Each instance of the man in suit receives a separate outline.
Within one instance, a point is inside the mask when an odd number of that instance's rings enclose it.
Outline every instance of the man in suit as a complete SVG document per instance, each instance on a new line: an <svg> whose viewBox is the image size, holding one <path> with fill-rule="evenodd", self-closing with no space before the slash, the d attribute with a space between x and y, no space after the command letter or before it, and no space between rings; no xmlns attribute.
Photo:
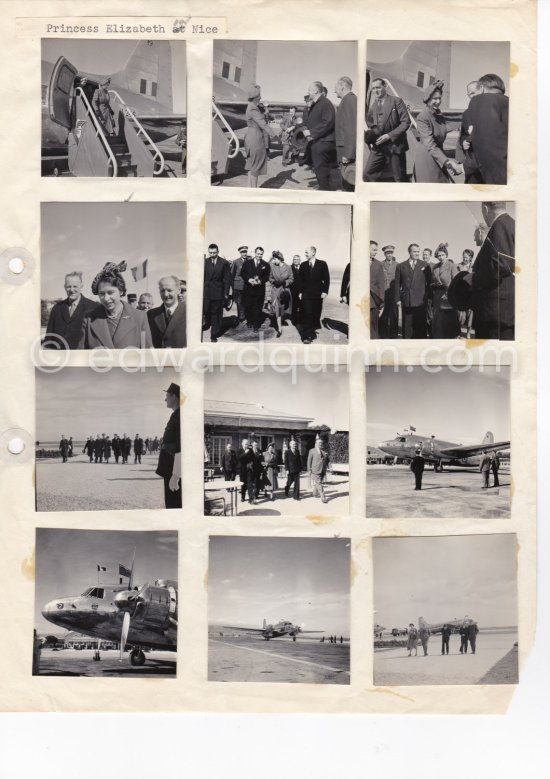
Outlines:
<svg viewBox="0 0 550 779"><path fill-rule="evenodd" d="M507 160L509 99L505 94L505 85L502 79L496 74L486 74L477 81L482 93L473 96L467 110L471 141L471 148L477 161L481 177L481 183L490 184L505 185L507 181Z"/></svg>
<svg viewBox="0 0 550 779"><path fill-rule="evenodd" d="M327 263L316 257L316 247L310 246L305 251L306 260L300 265L300 277L301 291L300 296L302 311L302 319L303 323L302 340L304 344L310 344L316 337L316 332L321 326L320 320L324 298L328 295L330 284L330 275Z"/></svg>
<svg viewBox="0 0 550 779"><path fill-rule="evenodd" d="M180 386L172 382L166 391L165 401L167 408L172 411L171 415L164 430L156 473L163 478L164 482L165 509L176 509L182 507L181 466L180 409Z"/></svg>
<svg viewBox="0 0 550 779"><path fill-rule="evenodd" d="M252 446L248 439L243 439L241 446L237 453L237 457L238 471L241 484L241 502L245 502L247 491L249 498L249 502L254 505L255 501L255 490L253 470L254 455L252 450Z"/></svg>
<svg viewBox="0 0 550 779"><path fill-rule="evenodd" d="M131 447L132 443L130 438L124 432L121 442L121 447L122 463L127 465L129 455L131 451Z"/></svg>
<svg viewBox="0 0 550 779"><path fill-rule="evenodd" d="M86 314L96 307L96 303L82 295L82 274L79 270L66 274L64 285L67 297L62 301L56 303L51 310L42 347L46 349L78 349L84 318Z"/></svg>
<svg viewBox="0 0 550 779"><path fill-rule="evenodd" d="M319 190L325 191L330 190L330 171L337 166L337 160L335 136L335 109L331 101L324 95L322 82L314 81L308 86L308 92L310 99L307 115L304 119L304 134L310 141L309 149L311 156L311 163L317 179Z"/></svg>
<svg viewBox="0 0 550 779"><path fill-rule="evenodd" d="M66 463L68 460L69 446L69 442L63 434L59 443L59 449L61 453L63 463Z"/></svg>
<svg viewBox="0 0 550 779"><path fill-rule="evenodd" d="M335 130L336 149L338 162L341 167L344 191L355 191L355 172L351 175L345 175L349 166L354 169L356 157L356 147L357 139L356 135L357 119L357 98L352 89L352 81L348 76L343 76L335 83L335 92L340 101L336 111Z"/></svg>
<svg viewBox="0 0 550 779"><path fill-rule="evenodd" d="M301 290L300 281L300 275L301 257L297 254L293 256L292 263L293 280L290 289L292 297L292 307L291 320L293 325L297 326L301 320L301 307L300 294Z"/></svg>
<svg viewBox="0 0 550 779"><path fill-rule="evenodd" d="M382 310L379 316L379 336L382 338L397 339L398 335L398 308L395 296L395 278L398 264L394 256L395 246L391 245L387 245L381 248L384 254L384 259L381 263L384 276L384 301Z"/></svg>
<svg viewBox="0 0 550 779"><path fill-rule="evenodd" d="M121 440L118 434L114 434L112 440L112 448L115 459L116 464L118 464L120 459L121 451Z"/></svg>
<svg viewBox="0 0 550 779"><path fill-rule="evenodd" d="M474 313L473 322L476 338L487 339L515 340L515 221L506 211L506 202L482 202L482 213L489 230L483 242L473 265L471 282L473 291L472 308Z"/></svg>
<svg viewBox="0 0 550 779"><path fill-rule="evenodd" d="M371 239L370 244L370 338L375 339L379 338L379 321L380 311L384 308L385 290L385 279L384 270L381 263L375 259L379 244Z"/></svg>
<svg viewBox="0 0 550 779"><path fill-rule="evenodd" d="M287 473L287 481L285 487L285 496L289 497L290 488L293 484L293 500L300 500L300 476L302 468L302 459L295 439L290 441L289 448L285 450L284 457L284 466Z"/></svg>
<svg viewBox="0 0 550 779"><path fill-rule="evenodd" d="M248 327L253 329L254 333L258 333L261 326L265 318L263 311L266 284L269 280L270 270L268 263L263 260L264 249L261 247L256 247L254 257L247 257L243 263L241 271L241 276L244 283L244 288L243 295L246 319Z"/></svg>
<svg viewBox="0 0 550 779"><path fill-rule="evenodd" d="M350 282L351 264L347 262L342 279L340 291L340 303L345 304L349 306L350 292Z"/></svg>
<svg viewBox="0 0 550 779"><path fill-rule="evenodd" d="M203 330L211 330L211 343L216 343L221 332L223 316L223 308L229 297L231 285L231 277L230 266L227 260L219 256L219 250L217 244L211 244L208 248L209 257L205 258L203 296Z"/></svg>
<svg viewBox="0 0 550 779"><path fill-rule="evenodd" d="M489 488L489 480L491 469L491 456L489 453L485 453L482 457L479 470L482 475L482 489L486 489Z"/></svg>
<svg viewBox="0 0 550 779"><path fill-rule="evenodd" d="M429 295L431 280L431 270L429 264L420 259L420 246L414 243L408 246L409 258L405 261L397 264L395 278L395 301L401 303L402 317L403 338L425 339L427 335L427 300Z"/></svg>
<svg viewBox="0 0 550 779"><path fill-rule="evenodd" d="M161 306L148 310L147 314L154 348L184 348L186 344L186 301L179 301L180 283L179 277L173 276L168 276L159 279L159 293L163 302Z"/></svg>
<svg viewBox="0 0 550 779"><path fill-rule="evenodd" d="M323 481L328 467L329 457L326 451L322 440L318 438L315 443L315 447L310 450L308 454L307 465L307 470L310 477L312 489L312 496L316 497L318 493L324 503L329 502L324 492Z"/></svg>
<svg viewBox="0 0 550 779"><path fill-rule="evenodd" d="M248 256L248 246L242 246L238 247L239 257L231 262L231 274L232 280L233 300L237 307L237 315L240 323L245 321L245 312L243 300L244 288L244 282L241 275L243 265Z"/></svg>
<svg viewBox="0 0 550 779"><path fill-rule="evenodd" d="M472 123L468 107L462 115L460 132L457 144L455 158L456 161L463 164L465 176L465 183L470 184L481 184L483 181L480 168L471 143L471 135ZM466 92L467 96L470 102L474 96L482 93L482 88L477 80L467 83Z"/></svg>
<svg viewBox="0 0 550 779"><path fill-rule="evenodd" d="M364 181L375 181L381 179L386 168L390 167L394 182L402 182L406 180L406 152L409 148L406 134L411 124L410 116L402 99L387 94L387 84L383 78L375 78L371 88L373 98L366 117L367 127L366 140L370 150L364 172Z"/></svg>
<svg viewBox="0 0 550 779"><path fill-rule="evenodd" d="M154 304L153 295L150 293L146 292L140 294L137 307L140 310L144 311L148 311L153 308Z"/></svg>
<svg viewBox="0 0 550 779"><path fill-rule="evenodd" d="M226 447L226 449L221 459L221 469L225 479L225 481L234 481L237 471L237 453L233 450L231 442Z"/></svg>
<svg viewBox="0 0 550 779"><path fill-rule="evenodd" d="M467 640L469 640L472 655L476 653L476 641L479 630L477 623L473 622L466 627Z"/></svg>
<svg viewBox="0 0 550 779"><path fill-rule="evenodd" d="M143 451L143 439L137 433L133 441L134 450L134 464L138 463L141 464L141 458Z"/></svg>
<svg viewBox="0 0 550 779"><path fill-rule="evenodd" d="M416 449L415 458L414 456L411 462L410 469L414 473L415 479L415 490L422 490L422 482L423 474L425 466L425 462L420 449Z"/></svg>
<svg viewBox="0 0 550 779"><path fill-rule="evenodd" d="M94 463L103 463L103 438L98 434L94 442Z"/></svg>
<svg viewBox="0 0 550 779"><path fill-rule="evenodd" d="M500 458L498 452L494 452L492 456L491 463L491 470L493 474L494 480L493 487L500 487L498 474L500 466Z"/></svg>

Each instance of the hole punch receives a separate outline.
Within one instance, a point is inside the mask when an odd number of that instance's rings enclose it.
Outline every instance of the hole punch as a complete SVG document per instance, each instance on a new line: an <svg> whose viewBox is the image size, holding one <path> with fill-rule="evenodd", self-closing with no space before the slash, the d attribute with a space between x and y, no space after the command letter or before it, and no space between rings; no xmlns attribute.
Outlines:
<svg viewBox="0 0 550 779"><path fill-rule="evenodd" d="M32 255L24 247L12 247L4 250L0 254L0 280L13 285L19 285L23 284L31 278L35 267L35 261Z"/></svg>
<svg viewBox="0 0 550 779"><path fill-rule="evenodd" d="M22 273L25 267L24 261L19 257L15 257L10 259L8 263L9 270L14 274L18 274Z"/></svg>
<svg viewBox="0 0 550 779"><path fill-rule="evenodd" d="M0 433L0 461L14 465L18 465L29 461L33 459L35 448L34 441L29 433L25 430L18 428L13 428Z"/></svg>
<svg viewBox="0 0 550 779"><path fill-rule="evenodd" d="M18 455L22 453L25 448L25 444L23 440L19 437L15 435L8 443L8 449L11 454Z"/></svg>

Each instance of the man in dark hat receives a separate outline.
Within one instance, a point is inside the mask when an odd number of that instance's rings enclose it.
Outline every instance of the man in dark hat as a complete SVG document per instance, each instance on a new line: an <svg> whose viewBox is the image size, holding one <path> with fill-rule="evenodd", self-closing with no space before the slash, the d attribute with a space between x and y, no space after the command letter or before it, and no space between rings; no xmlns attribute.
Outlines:
<svg viewBox="0 0 550 779"><path fill-rule="evenodd" d="M372 99L366 118L368 128L365 139L370 150L364 170L364 181L376 181L382 179L385 169L389 168L394 181L401 182L406 181L406 153L408 149L407 132L411 123L410 116L402 99L387 94L387 85L385 80L381 78L374 78L371 89Z"/></svg>
<svg viewBox="0 0 550 779"><path fill-rule="evenodd" d="M422 456L421 449L417 449L415 456L412 460L410 466L411 471L414 473L415 479L415 490L422 490L422 481L425 464L424 458Z"/></svg>
<svg viewBox="0 0 550 779"><path fill-rule="evenodd" d="M165 404L172 412L164 431L156 473L164 479L164 488L165 508L170 509L182 508L181 471L180 409L180 386L172 382L166 391Z"/></svg>
<svg viewBox="0 0 550 779"><path fill-rule="evenodd" d="M384 299L383 308L379 318L379 338L385 338L394 339L398 337L398 309L395 297L395 277L398 264L394 256L395 246L391 245L387 245L381 248L384 255L384 260L381 264L384 275Z"/></svg>
<svg viewBox="0 0 550 779"><path fill-rule="evenodd" d="M128 303L133 307L131 308L137 309L138 305L137 300L137 294L133 293L129 293L127 296Z"/></svg>
<svg viewBox="0 0 550 779"><path fill-rule="evenodd" d="M331 101L327 98L325 89L320 81L313 81L308 88L308 92L311 99L305 121L304 135L311 141L310 147L312 166L317 179L319 190L330 190L330 170L337 167L337 158L335 132L335 109Z"/></svg>
<svg viewBox="0 0 550 779"><path fill-rule="evenodd" d="M100 123L108 136L114 134L114 126L113 119L114 113L110 105L110 101L109 88L111 79L106 77L95 91L92 100L92 106Z"/></svg>
<svg viewBox="0 0 550 779"><path fill-rule="evenodd" d="M244 288L244 281L241 274L244 261L248 258L248 246L244 245L238 248L239 256L231 262L231 272L233 295L233 300L237 307L237 313L239 322L244 322L246 318L243 298Z"/></svg>

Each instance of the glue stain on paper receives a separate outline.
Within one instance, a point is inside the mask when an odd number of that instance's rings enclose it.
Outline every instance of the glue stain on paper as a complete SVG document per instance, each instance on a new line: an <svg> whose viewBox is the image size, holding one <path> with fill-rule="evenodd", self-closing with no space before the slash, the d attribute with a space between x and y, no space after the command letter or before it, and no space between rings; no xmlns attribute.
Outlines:
<svg viewBox="0 0 550 779"><path fill-rule="evenodd" d="M319 525L331 522L333 521L333 517L329 516L313 515L306 515L306 518L314 524Z"/></svg>
<svg viewBox="0 0 550 779"><path fill-rule="evenodd" d="M395 696L401 699L409 701L413 703L415 702L415 699L409 696L399 693L392 689L387 687L383 687L379 688L374 688L368 691L372 693L385 694L390 694Z"/></svg>
<svg viewBox="0 0 550 779"><path fill-rule="evenodd" d="M205 234L205 214L204 212L200 220L199 227L200 231L204 238Z"/></svg>
<svg viewBox="0 0 550 779"><path fill-rule="evenodd" d="M510 78L514 78L517 74L519 72L519 68L517 64L513 62L510 62Z"/></svg>
<svg viewBox="0 0 550 779"><path fill-rule="evenodd" d="M32 581L35 579L35 565L36 561L35 554L35 550L33 549L32 553L22 561L21 570L25 577Z"/></svg>
<svg viewBox="0 0 550 779"><path fill-rule="evenodd" d="M516 264L514 268L515 275L521 273L521 269L522 270L520 266Z"/></svg>
<svg viewBox="0 0 550 779"><path fill-rule="evenodd" d="M180 392L180 406L181 408L184 404L187 396L183 393Z"/></svg>
<svg viewBox="0 0 550 779"><path fill-rule="evenodd" d="M208 570L207 570L204 575L203 580L203 584L205 589L207 590L208 588Z"/></svg>
<svg viewBox="0 0 550 779"><path fill-rule="evenodd" d="M355 563L353 558L351 558L350 561L350 585L353 585L354 580L357 575L358 572L357 567Z"/></svg>
<svg viewBox="0 0 550 779"><path fill-rule="evenodd" d="M370 329L370 294L365 294L361 300L359 307L361 311L362 316L366 326Z"/></svg>
<svg viewBox="0 0 550 779"><path fill-rule="evenodd" d="M466 338L465 343L466 348L470 349L479 347L486 343L488 339L467 339Z"/></svg>

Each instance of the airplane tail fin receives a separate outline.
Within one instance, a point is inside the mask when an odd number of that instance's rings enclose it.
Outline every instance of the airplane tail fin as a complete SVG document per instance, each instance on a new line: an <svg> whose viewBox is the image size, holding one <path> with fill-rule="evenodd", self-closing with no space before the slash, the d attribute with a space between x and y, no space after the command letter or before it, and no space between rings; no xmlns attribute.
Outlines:
<svg viewBox="0 0 550 779"><path fill-rule="evenodd" d="M171 110L173 110L172 73L172 55L169 41L159 41L143 40L138 43L122 70L113 75L112 81L135 93L154 99Z"/></svg>
<svg viewBox="0 0 550 779"><path fill-rule="evenodd" d="M494 442L494 436L492 432L488 431L485 435L485 436L482 443L485 444L493 444Z"/></svg>

